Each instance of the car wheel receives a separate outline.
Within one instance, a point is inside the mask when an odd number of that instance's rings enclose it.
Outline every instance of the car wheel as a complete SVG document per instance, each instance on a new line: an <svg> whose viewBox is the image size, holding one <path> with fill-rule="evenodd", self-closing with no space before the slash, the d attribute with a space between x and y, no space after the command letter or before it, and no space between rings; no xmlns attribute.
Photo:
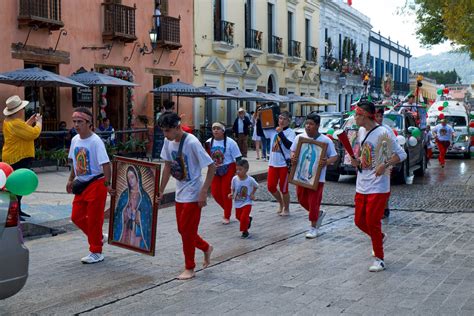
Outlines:
<svg viewBox="0 0 474 316"><path fill-rule="evenodd" d="M334 173L336 172L332 173L332 171L330 174L329 171L326 175L326 180L329 181L334 182L338 182L339 178L340 178L340 174L338 173Z"/></svg>
<svg viewBox="0 0 474 316"><path fill-rule="evenodd" d="M419 168L418 169L414 171L414 175L417 176L424 176L426 169L427 162L426 155L425 151L423 150L422 154L422 158L419 164Z"/></svg>

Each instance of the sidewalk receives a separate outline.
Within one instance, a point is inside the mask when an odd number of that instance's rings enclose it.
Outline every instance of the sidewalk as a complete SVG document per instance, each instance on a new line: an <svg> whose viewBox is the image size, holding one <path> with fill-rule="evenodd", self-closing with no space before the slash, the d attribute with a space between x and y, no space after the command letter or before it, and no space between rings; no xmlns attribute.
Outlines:
<svg viewBox="0 0 474 316"><path fill-rule="evenodd" d="M39 185L35 193L22 199L22 209L32 216L26 220L24 227L25 236L32 236L50 233L52 228L59 229L59 232L66 230L70 218L73 195L67 194L65 188L70 172L66 168L62 168L58 171L54 168L36 169L39 180ZM268 166L267 162L260 160L256 160L256 151L249 151L247 160L249 160L250 166L249 173L260 181L265 180ZM172 177L167 186L165 193L165 200L170 201L174 201L175 181ZM110 198L109 196L106 208L109 208ZM203 176L208 172L204 169Z"/></svg>

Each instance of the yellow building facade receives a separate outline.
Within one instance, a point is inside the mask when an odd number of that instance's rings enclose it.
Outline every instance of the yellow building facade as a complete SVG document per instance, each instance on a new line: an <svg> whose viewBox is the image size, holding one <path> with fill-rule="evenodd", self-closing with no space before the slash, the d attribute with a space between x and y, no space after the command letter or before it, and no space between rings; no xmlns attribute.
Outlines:
<svg viewBox="0 0 474 316"><path fill-rule="evenodd" d="M439 84L437 84L436 80L430 78L424 77L422 81L421 93L425 101L428 106L436 100L437 96L437 91L439 88ZM412 74L414 75L410 75L410 89L412 92L416 91L416 74Z"/></svg>
<svg viewBox="0 0 474 316"><path fill-rule="evenodd" d="M319 96L318 56L319 30L319 0L194 0L194 76L193 85L198 86L205 85L227 91L237 88L248 91L259 91L269 93L307 95ZM255 110L255 102L241 102L226 100L214 100L194 99L194 123L195 127L207 125L215 121L221 121L230 126L237 115L238 107L244 107L248 111ZM290 110L296 115L300 115L300 108L290 106Z"/></svg>

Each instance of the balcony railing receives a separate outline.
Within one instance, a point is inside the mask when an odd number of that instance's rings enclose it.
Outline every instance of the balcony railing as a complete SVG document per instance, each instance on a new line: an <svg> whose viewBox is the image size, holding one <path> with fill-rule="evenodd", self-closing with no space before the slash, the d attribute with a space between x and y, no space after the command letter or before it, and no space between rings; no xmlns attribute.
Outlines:
<svg viewBox="0 0 474 316"><path fill-rule="evenodd" d="M269 39L269 53L272 54L283 55L283 39L279 37L272 35Z"/></svg>
<svg viewBox="0 0 474 316"><path fill-rule="evenodd" d="M25 26L31 26L35 25L41 28L47 28L51 30L58 30L64 26L64 24L61 20L61 0L20 0L19 5L19 9L18 22L20 27Z"/></svg>
<svg viewBox="0 0 474 316"><path fill-rule="evenodd" d="M317 63L317 49L314 47L310 46L306 46L306 59L307 61Z"/></svg>
<svg viewBox="0 0 474 316"><path fill-rule="evenodd" d="M116 40L126 42L134 42L137 38L135 34L135 12L136 8L123 5L119 4L107 3L103 3L104 11L104 29L102 34L104 40Z"/></svg>
<svg viewBox="0 0 474 316"><path fill-rule="evenodd" d="M173 50L178 49L182 46L180 42L180 18L173 17L160 15L161 16L154 15L153 18L154 24L157 28L157 47L167 48Z"/></svg>
<svg viewBox="0 0 474 316"><path fill-rule="evenodd" d="M263 32L251 29L247 29L245 33L245 48L251 49L262 50L262 40Z"/></svg>
<svg viewBox="0 0 474 316"><path fill-rule="evenodd" d="M293 57L301 58L301 43L297 41L293 40L290 40L288 44L288 56Z"/></svg>
<svg viewBox="0 0 474 316"><path fill-rule="evenodd" d="M214 41L220 42L224 42L228 44L233 45L234 43L234 23L223 20L222 20L218 22L220 23L215 24L214 29Z"/></svg>

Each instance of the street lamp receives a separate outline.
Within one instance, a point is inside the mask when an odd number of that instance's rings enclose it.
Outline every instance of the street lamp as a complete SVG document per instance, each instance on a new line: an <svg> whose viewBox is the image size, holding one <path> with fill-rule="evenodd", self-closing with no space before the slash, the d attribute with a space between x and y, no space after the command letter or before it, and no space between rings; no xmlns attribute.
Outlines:
<svg viewBox="0 0 474 316"><path fill-rule="evenodd" d="M246 53L244 57L245 64L247 65L247 69L248 69L250 64L252 60L252 56L248 53Z"/></svg>
<svg viewBox="0 0 474 316"><path fill-rule="evenodd" d="M304 78L305 73L307 69L306 63L304 63L301 67L301 70Z"/></svg>

